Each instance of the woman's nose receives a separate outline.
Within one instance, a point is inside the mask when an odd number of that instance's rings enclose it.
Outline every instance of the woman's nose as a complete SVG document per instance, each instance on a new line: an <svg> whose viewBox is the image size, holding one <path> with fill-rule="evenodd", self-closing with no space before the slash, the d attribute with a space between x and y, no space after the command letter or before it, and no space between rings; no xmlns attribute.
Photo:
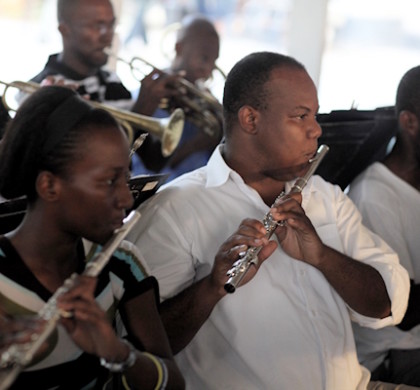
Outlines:
<svg viewBox="0 0 420 390"><path fill-rule="evenodd" d="M120 208L129 209L133 206L134 202L134 198L128 184L124 183L119 190L117 197L118 207Z"/></svg>

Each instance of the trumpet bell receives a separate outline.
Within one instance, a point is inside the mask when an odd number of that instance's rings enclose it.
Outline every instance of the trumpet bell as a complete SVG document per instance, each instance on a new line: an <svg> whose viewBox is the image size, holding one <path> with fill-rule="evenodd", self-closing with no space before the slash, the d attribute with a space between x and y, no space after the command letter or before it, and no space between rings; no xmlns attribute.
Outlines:
<svg viewBox="0 0 420 390"><path fill-rule="evenodd" d="M169 117L163 118L155 118L142 115L121 109L117 109L108 105L91 101L93 102L89 102L92 106L106 110L114 116L128 131L131 144L133 141L133 127L142 129L155 136L161 140L161 152L164 157L170 156L178 145L182 136L185 119L185 115L182 109L176 109Z"/></svg>
<svg viewBox="0 0 420 390"><path fill-rule="evenodd" d="M176 108L171 115L171 116L163 119L161 125L166 129L163 133L161 138L161 142L162 146L161 151L163 156L167 157L172 154L175 149L179 143L183 132L185 117L184 111L180 108Z"/></svg>
<svg viewBox="0 0 420 390"><path fill-rule="evenodd" d="M170 112L177 108L183 108L187 120L195 124L195 126L203 131L209 136L215 139L220 139L222 131L222 106L218 100L208 91L203 81L193 83L184 78L180 78L177 82L176 87L186 91L186 95L177 97L172 99L166 98L162 99L160 107ZM104 50L108 55L124 63L130 67L132 75L140 82L150 72L154 69L159 70L158 68L143 58L137 56L128 61L113 53L109 50ZM140 69L145 66L147 71ZM161 69L160 72L164 73Z"/></svg>

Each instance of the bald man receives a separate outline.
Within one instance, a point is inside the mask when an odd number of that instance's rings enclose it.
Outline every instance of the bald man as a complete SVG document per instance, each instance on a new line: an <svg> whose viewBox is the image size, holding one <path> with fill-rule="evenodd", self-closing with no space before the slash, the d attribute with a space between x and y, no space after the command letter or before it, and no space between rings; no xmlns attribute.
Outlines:
<svg viewBox="0 0 420 390"><path fill-rule="evenodd" d="M207 18L200 16L193 16L191 15L184 18L176 39L175 50L176 54L170 69L174 72L182 70L186 72L185 77L189 81L195 83L198 79L206 80L210 78L215 67L215 63L219 55L219 36L213 24Z"/></svg>
<svg viewBox="0 0 420 390"><path fill-rule="evenodd" d="M169 74L182 74L185 79L194 85L199 81L206 81L211 77L219 53L220 39L215 27L210 20L200 15L188 15L183 20L177 34L175 46L175 56L167 72ZM214 135L209 135L205 128L205 124L197 121L187 110L187 121L180 144L171 158L166 160L157 154L147 160L153 164L146 167L140 163L134 164L134 173L151 173L160 172L169 173L169 181L184 173L200 167L206 164L212 152L221 139L222 133L222 107L216 102L215 106L211 106L211 114L216 120L216 125L214 129ZM185 105L179 99L181 95L174 95L170 103L171 108L178 106L185 109ZM153 116L168 116L167 110L157 109ZM194 101L198 101L196 96L187 95ZM155 74L161 78L167 77L161 74ZM167 85L171 84L173 80L168 80ZM209 106L205 105L203 111ZM207 89L206 93L211 93Z"/></svg>

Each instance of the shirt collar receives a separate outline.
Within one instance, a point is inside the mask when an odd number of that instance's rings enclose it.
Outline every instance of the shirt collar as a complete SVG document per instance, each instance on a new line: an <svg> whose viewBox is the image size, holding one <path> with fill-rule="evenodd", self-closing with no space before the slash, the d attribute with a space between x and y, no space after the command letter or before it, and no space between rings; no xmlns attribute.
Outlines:
<svg viewBox="0 0 420 390"><path fill-rule="evenodd" d="M216 147L211 156L207 164L207 176L206 187L216 187L220 186L224 184L228 181L229 177L232 173L237 173L232 170L226 163L221 153L222 153L223 144L221 144Z"/></svg>

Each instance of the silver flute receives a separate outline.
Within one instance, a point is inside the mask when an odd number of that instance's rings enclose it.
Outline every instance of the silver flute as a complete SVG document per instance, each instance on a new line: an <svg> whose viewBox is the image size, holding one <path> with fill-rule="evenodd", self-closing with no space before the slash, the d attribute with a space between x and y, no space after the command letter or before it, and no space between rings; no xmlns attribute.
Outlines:
<svg viewBox="0 0 420 390"><path fill-rule="evenodd" d="M6 390L11 386L21 372L33 359L35 354L52 333L56 327L60 317L71 317L71 313L64 312L57 307L57 299L72 288L74 286L77 275L76 273L67 279L61 287L60 286L38 313L37 318L46 321L45 326L41 332L34 334L31 341L23 344L12 344L0 355L0 390ZM112 236L98 253L87 263L82 275L95 277L101 272L108 262L112 255L135 224L140 219L140 212L133 210L123 221L123 225L114 231Z"/></svg>
<svg viewBox="0 0 420 390"><path fill-rule="evenodd" d="M238 260L234 263L232 268L227 272L228 280L224 286L225 290L229 293L233 293L240 284L251 266L254 265L258 265L258 255L262 248L262 246L258 247L249 247L246 252L242 254ZM321 162L324 157L329 150L328 145L321 145L313 158L309 160L310 165L308 170L304 176L297 179L291 189L289 193L300 193ZM266 230L266 238L269 239L279 225L284 227L285 221L275 221L269 211L264 217L262 222ZM285 195L283 191L276 199L273 204L272 207L276 206Z"/></svg>

